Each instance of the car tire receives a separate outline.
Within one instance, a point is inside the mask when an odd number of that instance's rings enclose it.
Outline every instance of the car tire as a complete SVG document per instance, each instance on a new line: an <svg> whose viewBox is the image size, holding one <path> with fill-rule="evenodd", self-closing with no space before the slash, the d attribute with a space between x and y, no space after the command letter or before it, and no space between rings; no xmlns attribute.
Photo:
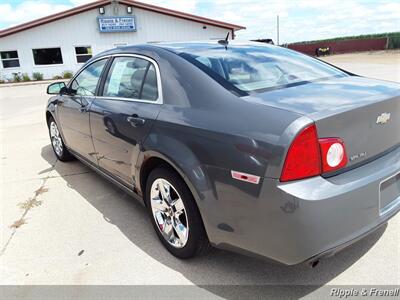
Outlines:
<svg viewBox="0 0 400 300"><path fill-rule="evenodd" d="M58 128L58 126L53 117L48 118L48 127L51 144L53 149L54 153L58 159L59 160L64 162L73 160L74 156L70 153L66 147L62 137Z"/></svg>
<svg viewBox="0 0 400 300"><path fill-rule="evenodd" d="M186 184L176 172L167 167L158 167L149 174L146 184L146 205L154 228L160 240L170 253L179 258L185 259L200 255L205 253L209 247L209 243L199 211L192 194ZM161 192L163 188L165 193Z"/></svg>

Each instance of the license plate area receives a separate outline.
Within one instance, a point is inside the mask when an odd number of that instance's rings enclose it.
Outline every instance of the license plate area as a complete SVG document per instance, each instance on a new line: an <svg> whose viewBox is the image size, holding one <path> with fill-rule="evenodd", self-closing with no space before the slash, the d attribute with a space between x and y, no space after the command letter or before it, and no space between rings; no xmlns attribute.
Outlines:
<svg viewBox="0 0 400 300"><path fill-rule="evenodd" d="M386 213L390 211L395 206L400 203L400 173L397 174L387 179L380 184L380 195L379 199L380 203L380 213L381 215Z"/></svg>

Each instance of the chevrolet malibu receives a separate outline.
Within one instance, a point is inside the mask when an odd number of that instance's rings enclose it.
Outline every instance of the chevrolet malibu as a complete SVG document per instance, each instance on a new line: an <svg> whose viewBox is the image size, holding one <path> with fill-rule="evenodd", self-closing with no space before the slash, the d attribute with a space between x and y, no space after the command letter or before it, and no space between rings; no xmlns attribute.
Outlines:
<svg viewBox="0 0 400 300"><path fill-rule="evenodd" d="M305 262L315 263L322 257L330 256L384 224L400 210L400 84L364 78L290 50L266 44L229 42L223 41L137 45L118 48L101 53L87 62L68 84L61 82L51 84L46 91L53 95L48 101L46 116L52 147L60 162L77 158L142 202L146 208L155 231L165 248L178 258L189 258L204 252L210 245L270 259L289 265Z"/></svg>

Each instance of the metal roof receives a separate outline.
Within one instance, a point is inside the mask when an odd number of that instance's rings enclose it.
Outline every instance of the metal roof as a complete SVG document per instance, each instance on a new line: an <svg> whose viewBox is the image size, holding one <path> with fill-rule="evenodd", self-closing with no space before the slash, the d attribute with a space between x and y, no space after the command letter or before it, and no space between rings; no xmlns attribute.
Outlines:
<svg viewBox="0 0 400 300"><path fill-rule="evenodd" d="M99 0L84 5L75 7L71 9L54 14L41 18L9 28L0 31L0 37L4 37L22 31L59 20L68 17L76 15L83 12L110 4L114 1L110 0ZM242 26L233 24L207 18L186 13L161 7L137 1L129 0L119 0L118 3L163 14L196 22L200 23L229 29L234 31L246 28Z"/></svg>

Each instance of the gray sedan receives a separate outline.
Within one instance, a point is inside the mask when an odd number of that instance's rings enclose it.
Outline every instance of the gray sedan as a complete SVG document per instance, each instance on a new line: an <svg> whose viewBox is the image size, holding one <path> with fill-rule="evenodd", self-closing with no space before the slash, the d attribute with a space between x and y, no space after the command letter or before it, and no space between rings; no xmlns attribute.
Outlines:
<svg viewBox="0 0 400 300"><path fill-rule="evenodd" d="M174 255L181 258L189 258L204 252L210 245L270 259L289 265L307 261L314 263L321 257L329 256L379 227L400 210L400 84L363 78L294 51L266 44L223 41L153 44L122 47L101 53L86 63L68 84L52 83L47 92L54 95L48 101L46 117L53 149L59 160L66 161L77 158L142 202L146 208L157 235L164 246Z"/></svg>

